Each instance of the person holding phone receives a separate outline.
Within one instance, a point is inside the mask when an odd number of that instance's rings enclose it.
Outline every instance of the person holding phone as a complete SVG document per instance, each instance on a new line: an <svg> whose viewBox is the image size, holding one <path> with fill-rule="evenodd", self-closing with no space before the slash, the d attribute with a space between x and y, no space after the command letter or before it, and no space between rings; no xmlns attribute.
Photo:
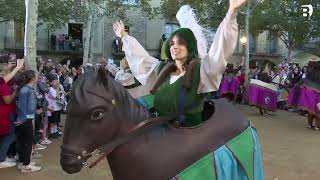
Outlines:
<svg viewBox="0 0 320 180"><path fill-rule="evenodd" d="M14 125L16 109L16 96L17 92L15 86L10 87L9 81L12 80L17 73L23 66L24 60L17 60L17 66L14 68L15 64L9 62L10 57L6 56L2 56L4 57L0 57L0 118L1 116L0 125L0 168L4 168L11 167L15 165L14 159L7 158L6 156L9 148L14 139L14 132L15 130ZM14 69L11 71L12 67Z"/></svg>

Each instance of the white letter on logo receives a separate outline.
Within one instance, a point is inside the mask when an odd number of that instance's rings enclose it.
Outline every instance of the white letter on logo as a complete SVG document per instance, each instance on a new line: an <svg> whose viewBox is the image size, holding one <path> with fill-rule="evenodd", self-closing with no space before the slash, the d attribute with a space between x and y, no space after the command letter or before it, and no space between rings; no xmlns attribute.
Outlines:
<svg viewBox="0 0 320 180"><path fill-rule="evenodd" d="M310 3L309 5L302 5L301 7L303 11L303 17L309 17L310 18L312 16L313 12L313 7Z"/></svg>

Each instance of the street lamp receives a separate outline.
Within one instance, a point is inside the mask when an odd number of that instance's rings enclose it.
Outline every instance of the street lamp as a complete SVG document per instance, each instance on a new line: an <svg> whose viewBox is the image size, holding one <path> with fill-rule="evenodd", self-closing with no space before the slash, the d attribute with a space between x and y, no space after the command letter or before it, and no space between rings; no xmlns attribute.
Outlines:
<svg viewBox="0 0 320 180"><path fill-rule="evenodd" d="M242 45L242 54L244 57L245 51L245 46L247 42L247 40L246 36L244 36L240 38L240 42Z"/></svg>
<svg viewBox="0 0 320 180"><path fill-rule="evenodd" d="M240 38L240 41L242 45L245 45L247 43L247 39L246 36L244 36Z"/></svg>

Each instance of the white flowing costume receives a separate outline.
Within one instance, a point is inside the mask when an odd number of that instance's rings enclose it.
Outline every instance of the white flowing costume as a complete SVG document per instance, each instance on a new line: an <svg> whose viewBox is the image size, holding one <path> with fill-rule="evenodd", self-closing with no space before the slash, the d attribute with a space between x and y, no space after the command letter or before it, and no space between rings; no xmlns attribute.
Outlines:
<svg viewBox="0 0 320 180"><path fill-rule="evenodd" d="M200 83L198 89L198 93L206 93L218 90L220 85L221 80L226 67L228 58L233 54L235 48L237 43L238 33L238 25L236 21L236 17L229 14L227 14L217 30L212 44L208 53L201 58L200 79ZM131 36L127 35L122 38L123 44L123 48L131 71L136 78L142 85L146 85L150 87L155 81L157 76L157 68L160 62L159 60L149 55L148 53L136 39Z"/></svg>

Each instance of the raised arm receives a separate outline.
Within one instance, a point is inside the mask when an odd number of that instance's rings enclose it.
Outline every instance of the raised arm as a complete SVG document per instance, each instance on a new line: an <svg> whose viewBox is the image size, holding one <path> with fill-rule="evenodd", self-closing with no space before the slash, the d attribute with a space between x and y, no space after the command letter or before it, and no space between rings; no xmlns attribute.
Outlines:
<svg viewBox="0 0 320 180"><path fill-rule="evenodd" d="M148 53L137 40L133 37L128 35L124 30L124 26L122 22L122 21L113 24L113 29L114 31L117 36L122 38L123 46L123 50L125 53L126 58L128 62L128 64L132 73L136 78L142 85L151 84L153 83L156 77L156 75L155 71L160 63L161 62L157 59L149 55Z"/></svg>
<svg viewBox="0 0 320 180"><path fill-rule="evenodd" d="M238 34L238 27L236 19L236 14L238 9L245 4L247 0L230 0L230 4L228 12L226 16L219 26L217 30L214 38L213 43L210 48L208 55L202 59L201 64L201 69L200 74L201 78L200 83L198 90L198 93L205 93L215 91L219 89L220 84L227 62L228 58L232 55L236 46Z"/></svg>
<svg viewBox="0 0 320 180"><path fill-rule="evenodd" d="M241 70L242 70L244 63L244 59L242 59L240 64L237 68L233 70L233 73L236 74Z"/></svg>
<svg viewBox="0 0 320 180"><path fill-rule="evenodd" d="M3 78L6 83L10 81L17 73L23 66L24 64L24 59L18 59L17 61L17 65L10 73L3 77Z"/></svg>

